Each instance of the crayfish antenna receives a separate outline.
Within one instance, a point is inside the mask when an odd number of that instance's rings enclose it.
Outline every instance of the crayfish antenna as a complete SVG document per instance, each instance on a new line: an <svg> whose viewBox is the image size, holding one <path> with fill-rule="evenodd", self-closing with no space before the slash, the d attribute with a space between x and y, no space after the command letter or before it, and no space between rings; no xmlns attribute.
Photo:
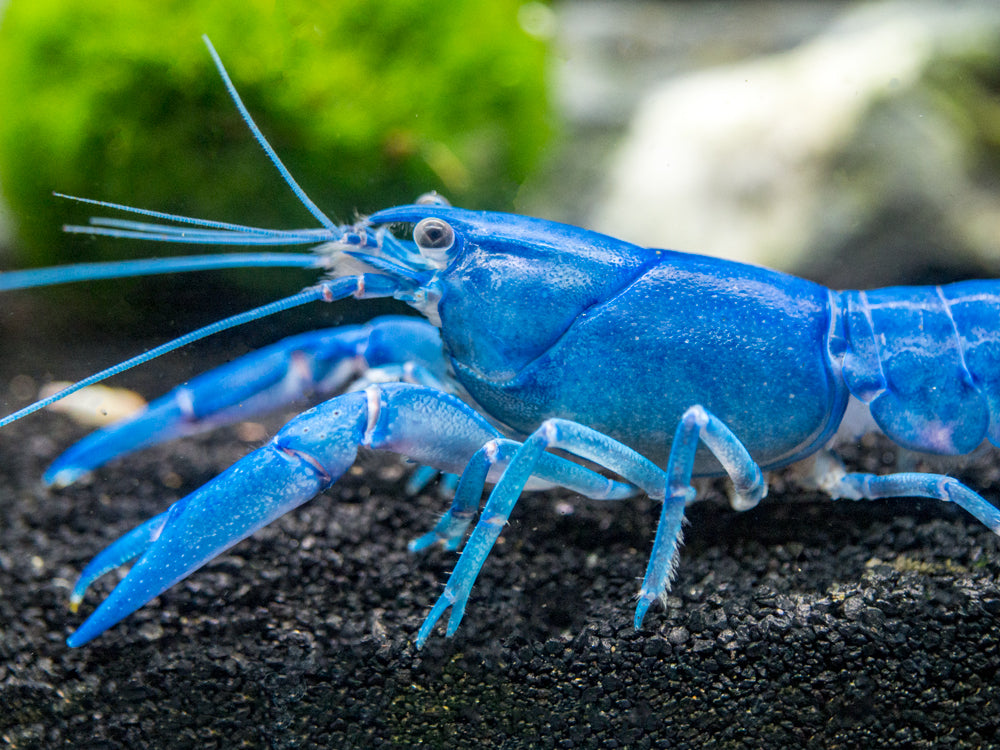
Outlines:
<svg viewBox="0 0 1000 750"><path fill-rule="evenodd" d="M81 380L49 397L37 401L1 419L0 428L42 409L85 387L93 385L113 376L213 334L299 306L317 301L343 298L353 293L359 282L355 279L338 279L300 292L296 294L213 323L167 342L148 351L112 366Z"/></svg>
<svg viewBox="0 0 1000 750"><path fill-rule="evenodd" d="M322 212L297 183L264 136L249 113L230 78L219 56L207 35L203 35L202 38L213 60L217 70L224 83L229 94L241 116L255 138L278 171L282 178L306 209L327 229L334 230L336 226L333 221Z"/></svg>
<svg viewBox="0 0 1000 750"><path fill-rule="evenodd" d="M153 258L130 261L116 261L74 264L43 268L0 272L0 291L5 291L86 281L232 268L269 267L304 268L325 268L328 262L320 256L302 253L238 253L162 258Z"/></svg>
<svg viewBox="0 0 1000 750"><path fill-rule="evenodd" d="M188 217L56 193L58 197L198 227L194 229L126 220L100 218L91 220L91 227L65 226L64 231L172 242L189 242L217 244L270 245L320 243L344 236L345 232L320 210L297 183L251 117L207 35L203 39L231 98L249 129L285 182L303 205L323 225L323 229L299 230L273 230ZM384 289L376 277L359 276L329 280L290 296L205 326L90 376L47 398L39 400L1 419L0 428L50 405L75 392L208 336L288 309L319 300L331 301L349 296L386 296L396 289L394 282ZM109 278L233 266L263 265L326 268L327 260L313 255L245 254L241 256L198 256L193 258L151 259L131 262L83 264L75 271L68 267L9 272L0 275L0 290L90 279ZM371 278L372 290L365 292L365 278Z"/></svg>

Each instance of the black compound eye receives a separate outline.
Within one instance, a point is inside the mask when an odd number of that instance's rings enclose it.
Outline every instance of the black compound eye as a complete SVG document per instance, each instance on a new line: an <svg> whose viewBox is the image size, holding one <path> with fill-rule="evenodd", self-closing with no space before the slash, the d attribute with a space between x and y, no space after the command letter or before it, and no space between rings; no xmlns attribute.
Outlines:
<svg viewBox="0 0 1000 750"><path fill-rule="evenodd" d="M453 228L446 222L437 218L430 217L422 220L413 228L413 239L421 253L430 259L437 261L443 260L449 250L454 245L455 235Z"/></svg>

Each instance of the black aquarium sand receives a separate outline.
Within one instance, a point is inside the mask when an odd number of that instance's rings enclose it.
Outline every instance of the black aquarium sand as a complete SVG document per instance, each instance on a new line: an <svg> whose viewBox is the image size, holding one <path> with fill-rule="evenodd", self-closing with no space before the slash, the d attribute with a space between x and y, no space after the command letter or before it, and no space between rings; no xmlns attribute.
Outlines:
<svg viewBox="0 0 1000 750"><path fill-rule="evenodd" d="M455 639L443 638L443 625L419 653L412 640L457 558L452 552L407 553L406 542L427 530L447 505L433 489L407 498L399 460L368 453L336 487L229 551L84 648L70 650L63 640L120 577L115 572L97 583L76 615L67 610L69 587L88 560L117 536L166 507L259 444L251 429L230 428L116 461L81 486L50 492L38 482L46 463L86 431L59 414L32 416L0 431L0 744L15 748L220 747L466 747L474 743L501 748L977 747L993 743L1000 720L1000 539L958 509L930 501L836 502L791 487L779 473L758 509L740 514L727 508L724 482L706 482L705 500L689 508L684 549L667 611L653 607L640 633L631 628L635 597L649 554L659 507L646 499L601 504L564 493L526 494L482 571ZM141 348L121 341L108 353L80 341L50 343L21 326L22 339L5 338L0 387L6 389L36 355L46 359L32 374L70 372L84 352L96 366ZM116 381L154 394L191 375L192 362L178 356ZM987 452L955 474L994 502L1000 493L997 453ZM882 472L901 458L890 442L868 439L844 452L851 465ZM281 418L263 424L273 433Z"/></svg>

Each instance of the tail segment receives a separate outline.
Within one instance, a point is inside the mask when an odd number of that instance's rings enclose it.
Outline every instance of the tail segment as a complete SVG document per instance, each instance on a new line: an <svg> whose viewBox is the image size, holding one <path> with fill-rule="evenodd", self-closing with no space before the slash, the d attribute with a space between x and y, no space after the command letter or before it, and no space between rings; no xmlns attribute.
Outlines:
<svg viewBox="0 0 1000 750"><path fill-rule="evenodd" d="M843 368L844 379L851 393L867 404L877 425L896 442L914 450L942 454L963 454L975 449L985 437L1000 447L1000 283L991 280L961 282L942 286L896 287L865 291L846 291L838 294L844 337L831 348L843 347Z"/></svg>

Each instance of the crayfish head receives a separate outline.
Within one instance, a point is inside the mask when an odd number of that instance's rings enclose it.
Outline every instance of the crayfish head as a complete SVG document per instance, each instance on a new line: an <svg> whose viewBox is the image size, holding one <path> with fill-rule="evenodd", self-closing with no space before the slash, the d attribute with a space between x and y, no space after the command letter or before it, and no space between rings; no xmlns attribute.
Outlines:
<svg viewBox="0 0 1000 750"><path fill-rule="evenodd" d="M408 300L440 326L445 346L458 370L471 373L471 377L496 383L512 380L523 367L554 346L573 323L619 291L656 260L655 252L576 227L518 215L455 208L429 198L420 203L386 209L368 217L369 227L410 227L412 240L393 238L393 247L406 248L410 254L404 261L408 269L426 274Z"/></svg>

